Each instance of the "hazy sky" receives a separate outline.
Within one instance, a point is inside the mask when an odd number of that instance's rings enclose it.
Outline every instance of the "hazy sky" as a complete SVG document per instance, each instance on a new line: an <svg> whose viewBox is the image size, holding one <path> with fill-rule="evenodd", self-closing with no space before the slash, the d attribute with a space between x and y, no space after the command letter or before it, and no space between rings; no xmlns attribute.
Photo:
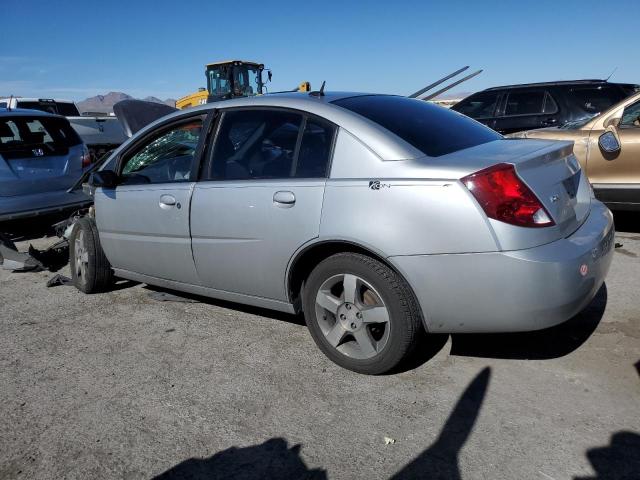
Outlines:
<svg viewBox="0 0 640 480"><path fill-rule="evenodd" d="M408 94L466 64L485 72L456 89L467 93L495 85L562 79L605 78L617 67L611 81L640 82L640 0L610 2L594 1L403 1L368 2L315 0L278 2L274 1L108 0L0 0L3 21L0 27L0 94L79 99L118 90L136 96L179 97L205 85L204 64L212 61L237 58L262 62L274 71L271 90L292 89L305 79L317 88L324 79L328 90L348 90Z"/></svg>

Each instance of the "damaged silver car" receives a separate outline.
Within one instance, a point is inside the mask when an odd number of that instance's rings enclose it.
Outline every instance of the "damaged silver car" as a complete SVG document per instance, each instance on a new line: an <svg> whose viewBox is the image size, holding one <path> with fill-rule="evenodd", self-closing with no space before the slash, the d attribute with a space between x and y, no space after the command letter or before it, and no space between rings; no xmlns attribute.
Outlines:
<svg viewBox="0 0 640 480"><path fill-rule="evenodd" d="M509 332L542 329L568 320L589 303L605 280L612 258L614 229L611 212L593 196L589 183L572 152L572 143L537 140L509 140L465 116L421 101L397 96L316 92L231 100L173 113L140 130L111 156L108 167L93 173L88 183L94 192L95 212L76 221L70 240L70 260L74 284L85 293L104 291L118 277L205 296L292 313L303 312L312 337L323 352L337 364L360 373L377 374L392 370L417 347L422 332Z"/></svg>

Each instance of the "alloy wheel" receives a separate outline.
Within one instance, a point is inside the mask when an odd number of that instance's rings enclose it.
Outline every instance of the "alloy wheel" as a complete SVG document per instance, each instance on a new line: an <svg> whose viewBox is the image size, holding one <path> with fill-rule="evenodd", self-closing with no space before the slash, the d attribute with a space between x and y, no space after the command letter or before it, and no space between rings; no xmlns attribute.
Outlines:
<svg viewBox="0 0 640 480"><path fill-rule="evenodd" d="M355 359L370 359L383 350L388 341L391 326L389 312L379 293L365 279L353 274L342 274L333 276L324 281L317 293L315 301L316 316L318 324L328 343L342 354Z"/></svg>

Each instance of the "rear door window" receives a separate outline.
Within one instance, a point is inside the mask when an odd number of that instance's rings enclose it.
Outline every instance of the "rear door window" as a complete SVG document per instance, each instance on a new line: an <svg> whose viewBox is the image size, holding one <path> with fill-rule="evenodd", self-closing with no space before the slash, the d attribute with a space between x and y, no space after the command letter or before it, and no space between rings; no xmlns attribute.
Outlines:
<svg viewBox="0 0 640 480"><path fill-rule="evenodd" d="M334 104L354 112L382 126L428 156L436 157L503 138L498 133L467 117L445 108L437 106L425 101L396 96L378 95L364 95L336 100Z"/></svg>
<svg viewBox="0 0 640 480"><path fill-rule="evenodd" d="M504 116L529 115L540 114L544 112L545 92L543 91L516 91L507 93L507 97Z"/></svg>
<svg viewBox="0 0 640 480"><path fill-rule="evenodd" d="M321 178L327 176L335 129L330 123L316 119L307 118L301 142L297 161L292 176L298 178Z"/></svg>
<svg viewBox="0 0 640 480"><path fill-rule="evenodd" d="M302 115L288 111L258 109L254 110L236 110L224 112L217 136L211 163L211 171L207 177L211 179L227 179L232 180L285 178L293 176L296 167L294 162L298 139L303 119Z"/></svg>
<svg viewBox="0 0 640 480"><path fill-rule="evenodd" d="M494 116L499 96L499 92L483 92L481 93L475 94L468 98L463 100L454 106L453 110L457 111L474 119L479 119L490 118Z"/></svg>

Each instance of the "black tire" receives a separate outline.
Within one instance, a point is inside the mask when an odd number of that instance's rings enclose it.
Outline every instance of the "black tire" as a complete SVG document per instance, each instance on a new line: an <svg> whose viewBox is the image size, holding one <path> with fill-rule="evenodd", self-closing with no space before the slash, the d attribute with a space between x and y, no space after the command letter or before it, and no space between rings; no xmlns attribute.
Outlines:
<svg viewBox="0 0 640 480"><path fill-rule="evenodd" d="M397 367L412 353L424 332L418 306L413 294L404 279L386 265L377 260L362 254L350 253L339 253L327 258L317 265L306 280L303 295L303 306L306 323L315 342L326 356L341 367L360 373L373 375L386 373ZM371 286L375 290L387 312L388 321L383 328L390 328L383 347L376 349L371 358L357 358L340 352L338 348L344 348L344 340L335 347L328 340L329 335L323 332L320 322L338 322L338 314L330 315L330 320L323 314L321 320L317 314L316 297L322 287L342 275L344 279L343 288L346 288L346 275L354 275ZM369 328L362 322L358 329ZM350 334L347 330L344 339L348 339ZM324 325L325 331L333 327ZM366 337L371 338L371 329ZM366 315L366 310L362 310L362 314Z"/></svg>
<svg viewBox="0 0 640 480"><path fill-rule="evenodd" d="M87 294L103 292L109 289L113 281L113 270L101 247L97 228L93 220L82 216L74 225L69 241L69 257L72 279L73 283L77 289ZM85 263L81 267L80 263Z"/></svg>

